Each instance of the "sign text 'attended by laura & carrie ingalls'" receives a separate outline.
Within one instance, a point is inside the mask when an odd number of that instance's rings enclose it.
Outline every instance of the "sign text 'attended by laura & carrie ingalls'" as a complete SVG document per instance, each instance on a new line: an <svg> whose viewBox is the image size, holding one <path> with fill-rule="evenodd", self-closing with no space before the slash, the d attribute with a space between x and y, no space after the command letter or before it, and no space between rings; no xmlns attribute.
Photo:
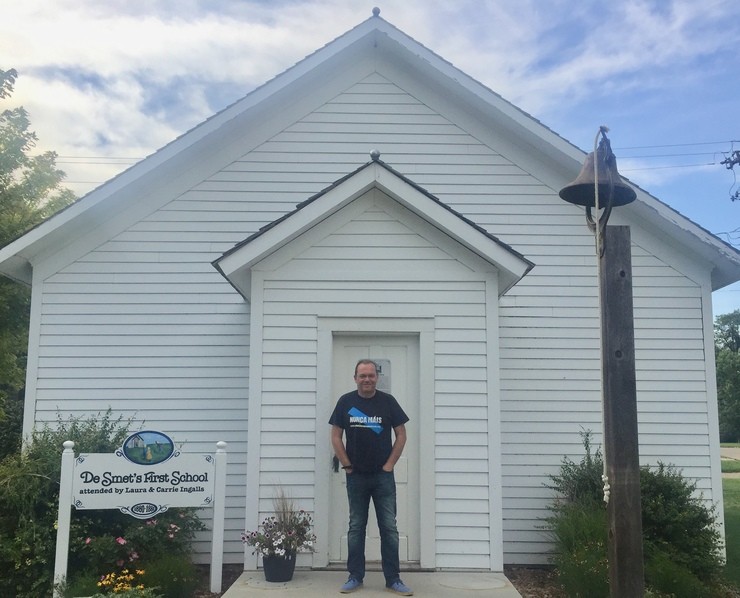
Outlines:
<svg viewBox="0 0 740 598"><path fill-rule="evenodd" d="M161 432L145 431L128 436L121 449L113 453L82 454L75 458L73 480L73 505L78 509L104 509L115 508L137 518L146 519L173 507L208 507L213 500L214 486L214 459L212 455L181 453L175 448L170 438Z"/></svg>

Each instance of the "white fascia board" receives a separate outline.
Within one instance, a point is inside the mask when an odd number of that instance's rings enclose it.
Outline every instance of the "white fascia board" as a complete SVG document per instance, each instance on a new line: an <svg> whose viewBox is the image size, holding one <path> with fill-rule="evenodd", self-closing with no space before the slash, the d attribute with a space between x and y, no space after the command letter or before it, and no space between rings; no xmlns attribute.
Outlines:
<svg viewBox="0 0 740 598"><path fill-rule="evenodd" d="M500 281L499 287L501 295L514 285L532 268L533 264L484 233L458 215L395 174L379 162L372 162L302 205L296 210L245 241L215 261L214 265L237 289L247 299L250 295L250 271L253 266L346 206L375 186L424 220L491 264L497 270Z"/></svg>

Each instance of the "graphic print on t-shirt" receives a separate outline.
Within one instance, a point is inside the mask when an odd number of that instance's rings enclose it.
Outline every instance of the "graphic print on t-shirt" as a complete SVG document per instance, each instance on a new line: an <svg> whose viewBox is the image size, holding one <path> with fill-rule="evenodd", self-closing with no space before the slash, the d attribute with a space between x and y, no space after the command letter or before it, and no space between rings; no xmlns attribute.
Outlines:
<svg viewBox="0 0 740 598"><path fill-rule="evenodd" d="M356 407L352 407L348 412L349 416L349 423L350 427L368 428L377 434L381 434L383 430L382 421L382 416L368 416Z"/></svg>

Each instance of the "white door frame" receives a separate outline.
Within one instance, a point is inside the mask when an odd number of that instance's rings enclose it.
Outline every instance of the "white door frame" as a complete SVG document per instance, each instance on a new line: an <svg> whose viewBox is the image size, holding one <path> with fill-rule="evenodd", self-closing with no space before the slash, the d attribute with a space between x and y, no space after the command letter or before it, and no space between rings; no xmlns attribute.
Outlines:
<svg viewBox="0 0 740 598"><path fill-rule="evenodd" d="M317 362L319 372L330 372L333 364L332 348L334 335L343 333L393 334L416 334L419 339L419 439L419 519L420 567L425 568L435 568L435 531L436 527L434 469L434 321L430 318L319 318L318 327ZM329 564L329 518L331 461L333 452L330 441L330 428L328 421L338 398L332 396L332 376L318 375L317 380L315 494L315 521L317 540L313 565L318 568Z"/></svg>

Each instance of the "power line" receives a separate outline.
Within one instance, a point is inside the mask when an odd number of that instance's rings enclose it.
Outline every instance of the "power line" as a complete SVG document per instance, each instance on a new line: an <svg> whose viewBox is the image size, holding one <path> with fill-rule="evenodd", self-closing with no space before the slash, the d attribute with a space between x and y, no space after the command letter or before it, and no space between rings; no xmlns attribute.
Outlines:
<svg viewBox="0 0 740 598"><path fill-rule="evenodd" d="M58 155L57 163L78 164L99 164L116 163L114 161L121 161L134 163L144 159L144 157L126 156L88 156ZM740 143L740 140L725 140L719 141L692 142L671 144L648 145L615 147L615 150L655 149L712 145L723 145L727 144ZM723 152L718 151L714 152L685 153L671 154L660 154L629 156L620 156L623 158L648 158L710 155Z"/></svg>
<svg viewBox="0 0 740 598"><path fill-rule="evenodd" d="M724 238L727 243L731 245L736 246L740 243L740 226L732 230L719 232L715 233L716 236L720 236Z"/></svg>
<svg viewBox="0 0 740 598"><path fill-rule="evenodd" d="M126 156L85 156L63 155L58 155L57 158L70 159L100 159L123 160L140 160L140 157Z"/></svg>
<svg viewBox="0 0 740 598"><path fill-rule="evenodd" d="M657 148L680 147L686 147L704 145L714 145L727 144L740 143L740 140L726 140L724 141L712 141L700 142L686 143L668 144L660 145L615 147L614 150L650 149Z"/></svg>
<svg viewBox="0 0 740 598"><path fill-rule="evenodd" d="M697 163L693 164L673 165L657 166L653 167L631 168L619 168L625 172L643 171L656 170L668 169L691 168L706 166L716 166L719 162L711 162L709 163Z"/></svg>
<svg viewBox="0 0 740 598"><path fill-rule="evenodd" d="M724 153L722 152L718 152L713 152L682 153L662 154L653 154L631 155L620 155L620 158L624 159L645 158L657 158L674 157L697 156L703 156L714 155L718 153Z"/></svg>
<svg viewBox="0 0 740 598"><path fill-rule="evenodd" d="M59 156L55 163L60 164L78 164L82 165L99 164L110 164L114 165L119 164L131 164L140 161L141 158L90 156L83 157L69 156Z"/></svg>
<svg viewBox="0 0 740 598"><path fill-rule="evenodd" d="M623 172L638 172L664 170L689 169L724 165L735 174L734 167L740 164L740 151L734 150L734 144L740 143L737 139L718 141L703 141L667 144L631 146L618 147L616 151L637 150L652 150L670 148L693 147L715 145L730 145L730 151L717 150L710 152L690 152L632 155L620 156L624 159L644 160L704 156L716 156L721 153L725 159L721 161L714 160L710 162L685 164L674 164L627 168L623 168ZM90 156L58 155L56 163L60 165L77 166L127 166L135 164L145 158L130 156ZM94 185L99 184L103 181L68 181L64 184L73 185ZM740 191L732 192L737 184L735 180L730 188L730 197L732 201L740 200Z"/></svg>

